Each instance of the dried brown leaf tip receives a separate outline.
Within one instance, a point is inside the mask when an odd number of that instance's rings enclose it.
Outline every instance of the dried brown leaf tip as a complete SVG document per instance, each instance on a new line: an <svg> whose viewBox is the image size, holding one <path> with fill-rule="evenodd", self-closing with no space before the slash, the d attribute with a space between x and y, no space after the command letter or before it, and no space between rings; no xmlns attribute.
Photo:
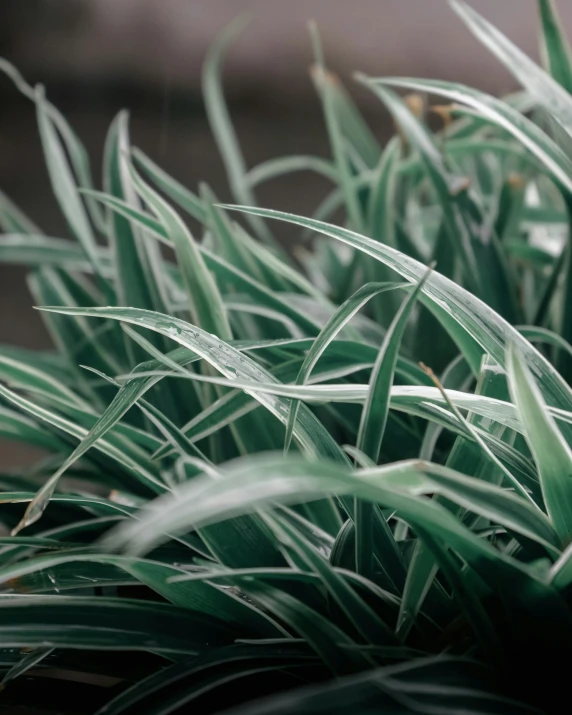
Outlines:
<svg viewBox="0 0 572 715"><path fill-rule="evenodd" d="M6 583L9 589L17 593L29 593L30 591L29 589L22 585L22 580L19 576L15 578L9 579ZM22 652L26 652L26 650L22 648Z"/></svg>
<svg viewBox="0 0 572 715"><path fill-rule="evenodd" d="M449 192L451 196L456 196L463 192L469 190L471 183L470 178L466 176L460 176L458 177L454 177L449 186Z"/></svg>
<svg viewBox="0 0 572 715"><path fill-rule="evenodd" d="M425 114L425 108L426 104L423 96L417 93L411 93L403 96L403 101L408 108L414 116L418 119L422 119Z"/></svg>
<svg viewBox="0 0 572 715"><path fill-rule="evenodd" d="M422 95L415 93L410 93L402 97L402 101L412 114L419 120L423 120L425 113L425 103ZM399 136L404 146L408 147L408 140L398 121L394 121L394 127L396 132Z"/></svg>
<svg viewBox="0 0 572 715"><path fill-rule="evenodd" d="M434 383L440 389L440 383L438 379L433 370L420 360L418 364L420 368Z"/></svg>
<svg viewBox="0 0 572 715"><path fill-rule="evenodd" d="M507 179L507 184L511 189L520 190L524 189L525 185L524 178L519 174L515 172L511 172Z"/></svg>
<svg viewBox="0 0 572 715"><path fill-rule="evenodd" d="M458 105L454 104L449 104L445 105L437 105L431 106L430 111L439 116L443 122L444 128L446 131L450 126L454 119L454 112L458 109Z"/></svg>
<svg viewBox="0 0 572 715"><path fill-rule="evenodd" d="M323 66L322 68L319 64L315 63L311 65L309 70L310 76L316 85L323 86L327 84L333 87L339 87L341 83L337 75Z"/></svg>

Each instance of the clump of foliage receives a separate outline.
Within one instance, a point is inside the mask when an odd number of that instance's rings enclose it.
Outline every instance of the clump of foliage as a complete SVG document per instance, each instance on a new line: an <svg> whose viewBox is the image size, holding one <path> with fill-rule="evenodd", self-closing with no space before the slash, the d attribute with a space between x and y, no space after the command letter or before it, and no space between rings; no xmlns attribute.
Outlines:
<svg viewBox="0 0 572 715"><path fill-rule="evenodd" d="M205 104L238 207L221 206L208 186L193 194L130 144L127 116L121 113L108 130L102 191L95 191L85 150L62 115L6 61L0 66L33 102L53 190L74 241L47 236L6 197L1 198L0 261L29 265L29 285L56 349L38 353L4 345L0 350L0 433L50 452L34 468L0 476L0 518L7 531L0 539L0 625L3 702L39 706L57 713L268 713L486 713L561 712L568 682L560 675L572 652L572 450L570 210L572 206L572 60L553 3L539 0L545 70L541 69L464 3L454 2L457 13L523 84L524 91L500 100L461 85L427 80L357 77L393 114L398 134L382 149L339 81L327 72L316 35L314 79L324 110L332 157L286 156L247 170L222 94L221 67L232 29L215 44L204 67ZM332 191L310 219L256 207L255 188L262 182L299 170L317 171L333 183ZM272 236L274 218L303 230L308 246L293 261ZM443 128L430 131L420 98L439 95ZM54 671L77 674L64 684L43 676ZM342 208L341 226L323 222ZM416 93L402 99L392 87Z"/></svg>

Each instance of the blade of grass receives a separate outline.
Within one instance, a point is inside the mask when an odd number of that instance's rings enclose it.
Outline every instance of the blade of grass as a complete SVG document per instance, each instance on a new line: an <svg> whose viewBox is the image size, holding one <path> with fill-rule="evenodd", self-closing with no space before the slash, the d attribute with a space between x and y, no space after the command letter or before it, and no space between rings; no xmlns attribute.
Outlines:
<svg viewBox="0 0 572 715"><path fill-rule="evenodd" d="M565 67L563 45L556 49L554 34L550 40L548 67L552 76L543 70L496 28L463 2L452 1L452 7L471 30L497 57L526 89L534 99L549 110L562 124L568 131L572 131L572 100L568 93L572 87L562 83L572 79L571 66ZM548 3L544 0L539 0L539 6L544 5L543 20L547 20L546 14ZM545 49L547 37L543 31L542 36ZM554 75L553 69L559 76Z"/></svg>
<svg viewBox="0 0 572 715"><path fill-rule="evenodd" d="M205 220L205 211L200 199L194 194L157 165L144 153L139 148L134 148L132 152L133 160L137 166L141 168L163 193L194 218L201 222Z"/></svg>
<svg viewBox="0 0 572 715"><path fill-rule="evenodd" d="M56 555L40 556L0 568L0 583L7 584L18 590L18 581L27 575L50 570L65 564L77 564L80 569L82 564L89 563L112 565L124 571L162 596L172 604L196 613L202 613L230 624L239 629L245 635L252 629L260 634L270 637L283 633L282 629L273 625L271 621L249 604L235 596L227 590L220 590L207 582L175 580L174 577L186 575L187 571L178 567L152 560L105 554L60 553ZM56 581L53 586L55 591L58 585Z"/></svg>
<svg viewBox="0 0 572 715"><path fill-rule="evenodd" d="M69 165L62 145L47 107L42 89L36 91L36 98L37 120L45 158L55 196L70 228L82 247L94 270L98 275L102 275L96 241L78 192L74 177Z"/></svg>
<svg viewBox="0 0 572 715"><path fill-rule="evenodd" d="M572 54L568 40L565 35L563 24L561 20L554 0L538 0L538 6L542 25L541 42L541 50L544 62L554 79L572 94Z"/></svg>
<svg viewBox="0 0 572 715"><path fill-rule="evenodd" d="M119 304L164 312L166 304L165 288L161 276L161 258L154 242L145 239L140 233L141 229L133 227L131 223L117 212L111 212L110 222L112 242L117 279L116 291ZM105 190L117 199L124 200L135 209L141 209L131 178L127 154L130 145L127 113L122 112L115 118L110 127L106 141L104 165Z"/></svg>
<svg viewBox="0 0 572 715"><path fill-rule="evenodd" d="M34 404L0 384L0 395L19 408L79 439L83 438L88 430L69 421L52 411ZM100 440L97 444L97 448L126 468L149 491L156 493L166 490L165 485L150 471L143 466L134 462L132 458L124 454L121 450L104 440ZM28 507L24 516L14 531L15 533L35 522L41 517L56 486L60 476L57 471L42 487Z"/></svg>
<svg viewBox="0 0 572 715"><path fill-rule="evenodd" d="M203 94L209 122L226 170L232 193L237 201L252 205L256 204L254 194L246 179L247 168L230 116L223 93L221 77L223 63L228 48L242 30L245 24L244 19L239 19L227 26L210 48L203 66L202 82ZM249 221L256 234L267 243L274 246L275 242L269 230L262 220L253 216Z"/></svg>
<svg viewBox="0 0 572 715"><path fill-rule="evenodd" d="M446 158L442 156L429 133L398 96L380 84L361 78L363 83L374 92L386 106L410 142L417 150L424 161L426 169L438 195L449 237L451 250L457 250L462 257L466 283L474 292L508 320L514 322L516 306L508 270L496 245L495 236L491 235L478 204L467 185L467 179L451 169Z"/></svg>
<svg viewBox="0 0 572 715"><path fill-rule="evenodd" d="M89 262L80 246L68 240L41 235L18 233L9 233L1 235L0 244L0 262L4 263L24 265L33 267L54 265L70 270L93 274L93 267ZM99 249L99 259L103 274L109 280L112 276L109 252L104 249Z"/></svg>
<svg viewBox="0 0 572 715"><path fill-rule="evenodd" d="M315 552L294 526L288 523L276 515L267 515L265 519L287 553L291 551L300 559L305 568L315 572L321 579L325 587L359 633L366 641L372 644L397 644L394 634L389 628L353 589L330 565L327 559Z"/></svg>
<svg viewBox="0 0 572 715"><path fill-rule="evenodd" d="M37 647L27 653L23 653L19 661L7 671L0 682L0 691L4 689L9 682L21 676L37 665L43 660L53 653L54 648Z"/></svg>
<svg viewBox="0 0 572 715"><path fill-rule="evenodd" d="M140 650L152 650L159 653L172 654L192 654L210 644L228 645L232 639L231 630L223 626L221 622L204 614L199 617L184 609L165 604L123 599L53 596L25 596L0 598L0 611L2 615L2 640L6 647L39 647Z"/></svg>
<svg viewBox="0 0 572 715"><path fill-rule="evenodd" d="M393 464L366 471L361 477L338 465L272 457L260 457L255 460L251 457L247 460L240 460L224 468L225 478L214 482L195 480L180 487L171 495L159 498L154 505L141 513L141 519L121 526L106 537L105 546L124 550L135 555L143 553L165 538L166 526L171 533L188 529L192 524L195 528L260 508L271 502L299 502L329 493L349 493L359 498L373 501L396 511L414 527L416 523L442 538L477 570L488 583L503 579L509 575L530 578L542 589L534 571L498 551L472 533L439 505L403 490L404 479L415 490L433 489L422 476L429 468L428 481L434 472L445 474L446 469L413 461ZM498 495L500 489L457 475L456 479L480 489L493 490ZM489 507L497 504L495 497L490 496Z"/></svg>
<svg viewBox="0 0 572 715"><path fill-rule="evenodd" d="M429 270L404 301L388 330L379 351L370 379L367 398L361 414L356 447L375 463L378 461L388 416L390 399L390 390L393 382L397 357L406 326L418 296L429 274ZM355 501L355 527L356 571L367 578L371 577L373 566L373 505Z"/></svg>
<svg viewBox="0 0 572 715"><path fill-rule="evenodd" d="M510 347L508 354L508 365L509 385L513 400L519 411L525 427L528 442L538 467L539 477L546 508L556 531L566 545L572 536L572 492L568 483L572 478L572 452L562 436L554 420L549 414L539 389L526 365L514 347Z"/></svg>
<svg viewBox="0 0 572 715"><path fill-rule="evenodd" d="M537 380L544 397L551 404L572 412L572 393L569 387L545 358L508 323L477 298L434 270L424 285L420 300L432 310L458 345L475 372L479 371L483 352L488 352L502 367L506 366L506 347L510 341L521 351L529 368ZM395 250L346 229L279 211L233 207L235 210L262 213L265 217L279 219L308 228L353 246L388 265L409 281L415 282L421 279L427 269L422 264Z"/></svg>
<svg viewBox="0 0 572 715"><path fill-rule="evenodd" d="M199 355L230 380L244 378L249 379L254 382L274 382L275 378L250 358L240 353L229 345L199 328L179 319L160 315L138 309L102 308L86 309L62 309L56 307L42 309L72 315L77 311L81 315L110 318L154 330L170 338ZM305 450L312 454L326 456L343 463L347 462L346 456L317 418L307 409L301 409L295 435ZM283 399L267 398L259 393L254 393L254 397L281 421L286 425L288 416L288 405Z"/></svg>
<svg viewBox="0 0 572 715"><path fill-rule="evenodd" d="M237 269L221 257L201 246L197 246L208 268L214 273L219 283L223 285L227 282L236 288L247 293L259 302L275 308L291 319L306 332L314 334L322 326L300 311L296 310L285 300L262 284ZM107 195L96 192L91 192L97 199L151 231L157 238L172 247L165 230L159 221L140 211L136 211L123 202Z"/></svg>
<svg viewBox="0 0 572 715"><path fill-rule="evenodd" d="M4 192L0 191L0 226L5 233L12 233L28 235L36 235L38 236L43 234L42 230L30 219L23 212ZM3 235L2 239L4 242L5 238Z"/></svg>
<svg viewBox="0 0 572 715"><path fill-rule="evenodd" d="M162 223L167 234L174 244L190 303L191 316L196 324L226 340L232 337L223 302L215 281L205 265L201 254L190 232L174 210L133 171L132 178L136 189Z"/></svg>
<svg viewBox="0 0 572 715"><path fill-rule="evenodd" d="M461 84L413 78L366 79L368 83L381 83L386 85L435 94L445 97L454 102L467 105L478 112L481 117L492 124L504 129L528 149L546 168L552 178L568 192L572 192L572 161L560 147L533 122L509 105L487 94Z"/></svg>
<svg viewBox="0 0 572 715"><path fill-rule="evenodd" d="M59 110L49 102L45 100L45 109L61 136L80 186L87 189L93 188L89 156L85 148L74 131ZM0 71L7 75L21 93L33 102L37 101L36 89L27 83L15 67L4 59L0 57ZM107 228L105 217L96 204L88 198L87 205L93 224L106 236Z"/></svg>
<svg viewBox="0 0 572 715"><path fill-rule="evenodd" d="M337 183L337 172L332 163L320 157L300 155L294 155L275 158L265 161L254 167L246 174L245 179L249 186L253 188L258 185L273 179L281 177L286 174L301 171L311 171L320 175Z"/></svg>
<svg viewBox="0 0 572 715"><path fill-rule="evenodd" d="M333 87L336 82L332 74L327 72L324 60L323 52L316 26L312 23L309 27L310 31L315 61L315 67L313 71L313 78L321 98L324 116L334 163L343 195L349 220L354 229L359 231L363 229L363 215L353 183L351 169L348 156L344 146L342 131L339 121Z"/></svg>
<svg viewBox="0 0 572 715"><path fill-rule="evenodd" d="M398 288L401 284L391 283L374 283L363 286L338 308L321 331L308 352L296 379L296 385L305 385L309 379L313 369L327 348L351 319L371 298L384 292ZM284 449L286 454L289 449L298 409L298 403L292 403L287 426Z"/></svg>

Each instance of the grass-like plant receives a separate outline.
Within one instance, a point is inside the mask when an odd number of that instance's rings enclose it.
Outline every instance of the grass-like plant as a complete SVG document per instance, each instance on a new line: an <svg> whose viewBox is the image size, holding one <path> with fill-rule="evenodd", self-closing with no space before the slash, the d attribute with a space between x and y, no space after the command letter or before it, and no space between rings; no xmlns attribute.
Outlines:
<svg viewBox="0 0 572 715"><path fill-rule="evenodd" d="M427 80L357 77L392 113L398 133L382 148L339 81L328 72L314 32L316 84L331 145L331 157L289 156L246 168L221 89L221 69L232 28L212 48L204 68L204 99L238 207L221 206L209 186L192 193L131 145L126 114L113 121L105 145L103 191L95 191L85 150L62 115L6 61L0 67L34 103L49 177L73 241L47 236L4 195L0 202L0 261L29 265L29 286L55 344L53 351L33 352L3 345L0 351L0 434L49 451L34 468L0 475L0 517L6 529L0 540L0 656L4 704L29 705L60 713L271 713L476 713L567 712L567 667L572 652L572 268L569 235L572 198L572 60L552 1L539 0L544 70L466 5L455 1L454 10L522 83L524 91L501 100L461 85ZM293 171L318 171L333 189L311 219L256 207L255 187ZM273 219L285 221L308 242L293 258L272 238ZM433 106L444 126L431 132L421 97L442 96L446 103ZM324 222L341 209L341 226ZM392 88L415 92L404 100Z"/></svg>

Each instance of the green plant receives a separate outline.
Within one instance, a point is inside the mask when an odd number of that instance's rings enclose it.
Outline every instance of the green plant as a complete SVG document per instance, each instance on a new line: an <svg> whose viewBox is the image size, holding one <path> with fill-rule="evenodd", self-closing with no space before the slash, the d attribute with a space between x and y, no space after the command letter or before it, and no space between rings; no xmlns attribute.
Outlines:
<svg viewBox="0 0 572 715"><path fill-rule="evenodd" d="M46 236L4 196L0 204L0 261L30 265L30 287L57 349L44 353L3 346L0 352L0 434L45 448L51 455L23 473L1 475L2 522L12 534L0 538L0 636L5 700L61 712L133 713L215 712L248 700L233 713L427 712L517 713L536 708L560 713L568 682L558 676L571 651L572 420L569 225L572 184L572 65L552 2L539 1L547 74L465 5L454 2L457 12L523 83L526 91L501 101L463 86L423 80L358 78L389 108L400 131L382 150L340 84L326 72L317 36L315 80L323 105L333 158L284 157L247 170L224 103L219 74L232 29L213 47L204 74L206 106L240 209L221 205L207 186L194 195L130 145L127 117L121 113L111 126L105 148L104 192L94 191L85 150L61 114L7 62L0 66L34 103L51 183L75 242ZM318 171L334 183L333 192L312 219L256 208L254 190L259 182L301 169ZM314 252L300 252L301 271L272 238L271 219L282 219L313 237ZM389 86L442 95L454 104L439 108L445 129L431 134L416 101L403 101ZM101 684L66 682L66 696L42 676L46 668L99 675ZM345 209L347 228L322 222L340 205ZM193 232L171 205L187 214Z"/></svg>

